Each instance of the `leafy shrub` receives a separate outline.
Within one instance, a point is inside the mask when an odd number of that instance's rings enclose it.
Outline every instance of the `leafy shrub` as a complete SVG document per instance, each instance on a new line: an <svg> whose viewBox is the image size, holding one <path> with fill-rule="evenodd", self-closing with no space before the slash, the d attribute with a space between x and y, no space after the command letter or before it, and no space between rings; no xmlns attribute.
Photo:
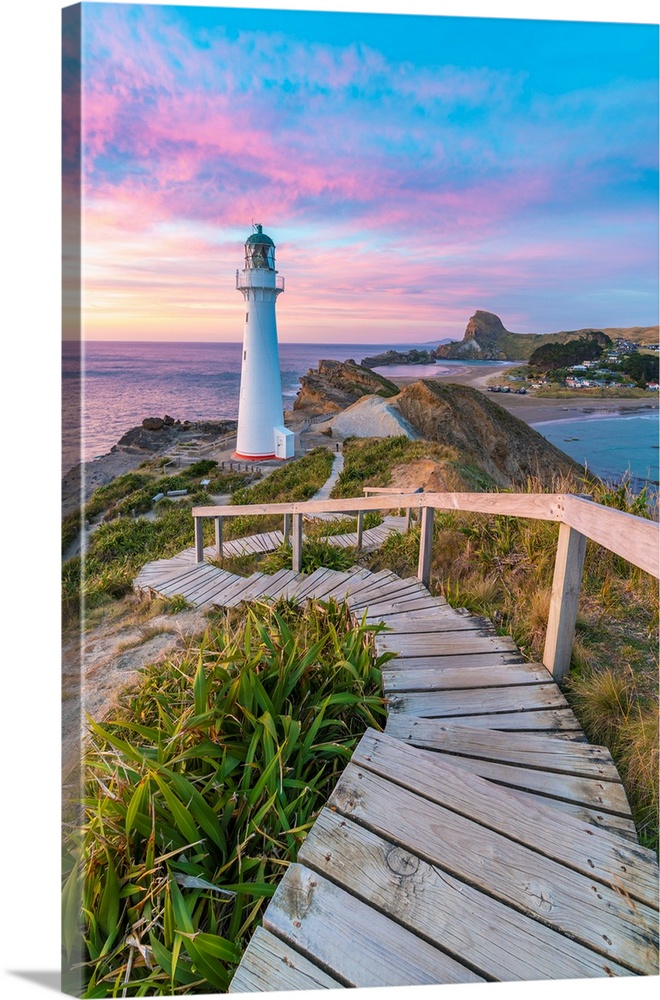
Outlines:
<svg viewBox="0 0 660 1000"><path fill-rule="evenodd" d="M205 476L210 472L218 467L218 462L210 459L201 459L189 466L182 474L187 478L197 478L201 476Z"/></svg>
<svg viewBox="0 0 660 1000"><path fill-rule="evenodd" d="M163 995L186 992L225 992L243 949L288 863L296 859L298 849L366 726L380 727L385 712L379 692L380 668L390 655L377 657L371 638L374 628L353 624L345 605L314 603L299 611L282 602L276 609L259 606L233 626L229 617L210 630L199 649L182 658L148 667L139 690L127 700L113 723L91 725L94 746L87 757L85 815L81 839L68 842L65 877L63 936L66 952L74 958L83 918L85 997Z"/></svg>

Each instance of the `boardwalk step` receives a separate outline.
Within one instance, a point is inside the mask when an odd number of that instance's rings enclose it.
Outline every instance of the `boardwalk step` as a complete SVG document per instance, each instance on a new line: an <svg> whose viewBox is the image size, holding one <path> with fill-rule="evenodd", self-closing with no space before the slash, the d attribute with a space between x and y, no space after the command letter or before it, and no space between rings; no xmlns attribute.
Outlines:
<svg viewBox="0 0 660 1000"><path fill-rule="evenodd" d="M628 969L557 930L547 922L534 920L527 914L447 871L446 866L431 859L423 848L413 849L385 832L356 823L347 815L323 809L298 855L309 871L323 875L345 890L345 907L349 911L355 897L388 916L396 923L453 954L469 956L470 966L489 980L502 981L558 979L631 975ZM386 970L396 963L396 949L381 957ZM352 950L352 941L346 936L335 944L338 952ZM313 902L312 893L299 898ZM405 842L410 840L404 820ZM278 901L278 888L271 904Z"/></svg>
<svg viewBox="0 0 660 1000"><path fill-rule="evenodd" d="M292 864L288 868L264 916L263 926L318 963L351 987L378 987L468 982L481 982L482 978L444 952L409 930L395 923L377 909L353 896L349 896L329 880L299 864Z"/></svg>
<svg viewBox="0 0 660 1000"><path fill-rule="evenodd" d="M632 904L616 882L615 870L612 887L594 879L593 870L587 876L569 866L576 860L572 852L564 863L548 857L543 828L535 830L540 843L534 848L451 808L350 762L328 801L328 808L386 838L395 840L405 852L440 868L450 877L473 886L537 922L552 924L558 931L600 954L608 963L616 963L641 974L657 974L657 911L641 901ZM521 828L527 808L521 804L516 815ZM560 967L555 970L557 977L562 978ZM304 848L298 857L304 861Z"/></svg>

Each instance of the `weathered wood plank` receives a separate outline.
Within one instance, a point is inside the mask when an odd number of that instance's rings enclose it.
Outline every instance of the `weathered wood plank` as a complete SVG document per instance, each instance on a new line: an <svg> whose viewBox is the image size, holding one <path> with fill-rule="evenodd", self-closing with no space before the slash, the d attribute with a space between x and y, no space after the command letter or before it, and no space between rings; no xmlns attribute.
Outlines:
<svg viewBox="0 0 660 1000"><path fill-rule="evenodd" d="M586 744L567 743L549 736L497 732L474 729L462 725L458 727L452 722L398 715L388 717L387 730L389 735L423 748L442 750L451 754L458 754L526 767L530 770L540 769L616 782L619 776L608 748Z"/></svg>
<svg viewBox="0 0 660 1000"><path fill-rule="evenodd" d="M573 528L618 555L656 577L660 576L660 526L657 522L642 518L573 496L565 496L563 519Z"/></svg>
<svg viewBox="0 0 660 1000"><path fill-rule="evenodd" d="M569 671L574 639L587 537L566 524L560 524L545 644L543 658L543 662L557 683L563 679Z"/></svg>
<svg viewBox="0 0 660 1000"><path fill-rule="evenodd" d="M621 837L639 847L636 828L632 818L591 808L581 803L556 798L549 800L553 809L560 813L564 813L589 826L613 836ZM548 798L540 794L507 786L510 792L526 800L536 801L544 805L548 804Z"/></svg>
<svg viewBox="0 0 660 1000"><path fill-rule="evenodd" d="M384 615L391 616L399 614L407 614L415 610L428 611L442 606L442 599L430 595L417 597L405 601L393 600L373 601L369 606L369 612L367 617L370 619L376 619Z"/></svg>
<svg viewBox="0 0 660 1000"><path fill-rule="evenodd" d="M502 713L479 715L454 716L449 721L457 725L465 725L475 728L499 730L505 732L512 731L520 733L551 733L557 737L587 742L575 717L570 709L558 710Z"/></svg>
<svg viewBox="0 0 660 1000"><path fill-rule="evenodd" d="M425 656L435 656L489 652L517 651L518 647L509 636L463 634L454 632L439 634L432 633L427 635L399 637L396 633L391 633L383 638L383 648L399 653L402 657Z"/></svg>
<svg viewBox="0 0 660 1000"><path fill-rule="evenodd" d="M272 992L297 990L340 989L344 984L333 978L285 943L262 927L257 927L246 949L229 987L228 993L257 992L265 991Z"/></svg>
<svg viewBox="0 0 660 1000"><path fill-rule="evenodd" d="M622 888L630 897L658 909L658 865L645 854L604 835L594 836L592 831L565 817L558 818L549 806L527 804L525 809L520 808L519 801L506 790L450 762L447 758L416 748L373 730L368 730L353 754L354 763L484 826L615 889ZM621 788L619 783L596 782L606 791L607 787ZM564 776L555 776L555 783L569 780Z"/></svg>
<svg viewBox="0 0 660 1000"><path fill-rule="evenodd" d="M449 875L400 844L324 808L301 848L300 857L304 863L342 885L374 907L392 916L414 932L438 942L453 954L469 956L470 964L487 978L501 981L530 980L632 975L628 970L550 927L523 914L466 882Z"/></svg>
<svg viewBox="0 0 660 1000"><path fill-rule="evenodd" d="M401 692L444 690L472 688L485 688L523 684L547 684L549 675L545 667L536 664L516 663L503 666L482 667L475 665L460 667L445 667L441 665L409 667L402 665L408 662L396 659L382 667L383 687L386 694Z"/></svg>
<svg viewBox="0 0 660 1000"><path fill-rule="evenodd" d="M329 969L331 973L354 987L378 987L482 981L480 977L438 949L393 921L384 914L347 893L319 874L299 864L289 866L264 915L263 924L267 929L281 937L311 960Z"/></svg>
<svg viewBox="0 0 660 1000"><path fill-rule="evenodd" d="M410 851L447 872L480 888L507 904L571 936L616 962L643 974L658 974L657 913L643 904L626 901L623 895L532 850L400 787L394 789L391 783L349 762L329 801L329 806L367 826L383 837L392 838ZM479 843L478 853L470 846Z"/></svg>
<svg viewBox="0 0 660 1000"><path fill-rule="evenodd" d="M436 718L479 714L508 713L532 713L536 711L568 707L565 697L554 684L534 684L494 688L430 691L416 691L387 694L387 702L390 710L399 713Z"/></svg>

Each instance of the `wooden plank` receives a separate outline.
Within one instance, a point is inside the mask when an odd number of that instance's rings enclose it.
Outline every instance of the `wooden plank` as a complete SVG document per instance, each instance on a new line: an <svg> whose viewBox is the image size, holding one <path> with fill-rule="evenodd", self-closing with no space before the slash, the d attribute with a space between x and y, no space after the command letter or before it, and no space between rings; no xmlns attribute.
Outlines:
<svg viewBox="0 0 660 1000"><path fill-rule="evenodd" d="M223 602L225 606L230 607L236 606L245 601L251 601L259 598L263 588L269 579L269 575L259 572L251 575L248 579L250 584L240 595L240 600L233 596L229 598L224 595Z"/></svg>
<svg viewBox="0 0 660 1000"><path fill-rule="evenodd" d="M434 511L432 507L425 506L422 511L422 515L420 531L420 540L417 576L424 586L428 587L430 579L432 552Z"/></svg>
<svg viewBox="0 0 660 1000"><path fill-rule="evenodd" d="M660 576L660 526L657 522L639 517L574 496L565 496L564 502L563 520L573 528L613 552L657 578Z"/></svg>
<svg viewBox="0 0 660 1000"><path fill-rule="evenodd" d="M520 808L520 802L506 790L450 762L447 758L416 748L373 730L368 730L353 754L354 763L451 810L532 849L614 889L618 888L652 908L658 909L658 864L649 860L647 855L603 834L597 835L565 817L558 818L551 807L528 803L526 809ZM605 787L621 788L620 783L597 782ZM553 782L568 781L567 777L554 775Z"/></svg>
<svg viewBox="0 0 660 1000"><path fill-rule="evenodd" d="M456 654L449 656L420 656L414 655L409 657L404 653L397 653L391 664L408 669L424 669L441 661L444 668L468 669L474 667L491 667L505 666L511 664L527 663L519 652L501 651L476 653ZM551 681L549 673L546 680Z"/></svg>
<svg viewBox="0 0 660 1000"><path fill-rule="evenodd" d="M400 614L398 620L393 621L397 637L443 634L458 631L465 632L473 632L479 635L489 634L496 635L494 626L489 620L470 616L450 616L441 614L446 609L439 607L436 615L425 617L419 614L416 618L412 612L408 618L404 612Z"/></svg>
<svg viewBox="0 0 660 1000"><path fill-rule="evenodd" d="M566 698L553 683L548 684L520 685L498 688L430 691L387 694L386 700L391 711L427 717L444 717L500 713L529 713L539 710L567 708Z"/></svg>
<svg viewBox="0 0 660 1000"><path fill-rule="evenodd" d="M262 591L262 596L272 599L276 599L284 593L290 583L297 579L299 575L295 570L285 570L276 582L274 582Z"/></svg>
<svg viewBox="0 0 660 1000"><path fill-rule="evenodd" d="M364 608L369 607L374 599L381 600L385 597L395 595L400 598L407 596L414 596L419 594L419 589L416 585L399 581L398 586L395 582L386 584L374 583L371 587L363 588L359 594L349 594L350 598L350 603L357 608Z"/></svg>
<svg viewBox="0 0 660 1000"><path fill-rule="evenodd" d="M641 974L658 974L657 913L643 904L626 901L623 894L567 868L563 865L422 797L349 763L327 804L384 837L394 839L409 851L536 919L552 926L615 961Z"/></svg>
<svg viewBox="0 0 660 1000"><path fill-rule="evenodd" d="M396 651L402 656L437 656L457 654L464 655L470 653L518 651L518 647L509 636L476 635L451 632L444 634L431 634L427 635L398 637L396 633L390 633L382 638L382 649Z"/></svg>
<svg viewBox="0 0 660 1000"><path fill-rule="evenodd" d="M314 589L314 597L318 599L327 600L331 597L334 591L342 586L347 586L351 579L352 574L331 570L329 575Z"/></svg>
<svg viewBox="0 0 660 1000"><path fill-rule="evenodd" d="M452 722L396 715L388 718L387 729L389 735L421 747L522 766L530 769L541 769L610 781L619 780L609 749L588 744L568 744L552 737L540 735L531 736L473 729L463 725L458 727Z"/></svg>
<svg viewBox="0 0 660 1000"><path fill-rule="evenodd" d="M610 835L620 837L638 846L637 831L632 818L591 808L581 803L553 798L551 804L554 810L568 815L585 824ZM536 801L548 805L548 799L544 796L533 792L515 789L508 785L510 792L526 800Z"/></svg>
<svg viewBox="0 0 660 1000"><path fill-rule="evenodd" d="M212 603L219 603L226 604L228 600L235 601L237 604L242 602L244 593L253 588L254 580L250 577L241 578L236 579L231 583L227 580L227 585L223 588L217 588L211 597L207 596L206 601L211 600Z"/></svg>
<svg viewBox="0 0 660 1000"><path fill-rule="evenodd" d="M452 755L450 760L463 769L499 784L581 804L596 810L606 811L630 818L630 809L623 787L619 781L604 781L594 778L587 778L532 769L474 758Z"/></svg>
<svg viewBox="0 0 660 1000"><path fill-rule="evenodd" d="M195 568L159 586L159 592L166 596L171 596L175 594L186 594L192 590L209 575L208 571L214 569L206 564L197 564Z"/></svg>
<svg viewBox="0 0 660 1000"><path fill-rule="evenodd" d="M370 604L368 618L378 618L384 615L393 615L407 613L417 610L427 611L441 606L442 599L428 595L404 601L393 600L375 601Z"/></svg>
<svg viewBox="0 0 660 1000"><path fill-rule="evenodd" d="M509 515L556 521L563 520L565 494L469 493L448 493L409 493L340 499L282 503L233 505L215 505L192 507L192 515L196 517L299 513L308 515L330 512L351 512L373 510L389 510L411 507L416 509L427 507L444 510L456 510Z"/></svg>
<svg viewBox="0 0 660 1000"><path fill-rule="evenodd" d="M548 683L548 671L541 665L522 663L509 664L505 666L483 667L477 665L444 668L441 663L422 667L408 667L403 665L408 661L395 659L382 667L383 686L384 692L389 695L399 692L446 690L472 688L485 688L523 684Z"/></svg>
<svg viewBox="0 0 660 1000"><path fill-rule="evenodd" d="M292 568L295 572L300 573L302 566L303 523L302 515L298 513L294 513L293 517L292 536Z"/></svg>
<svg viewBox="0 0 660 1000"><path fill-rule="evenodd" d="M568 525L561 523L555 563L547 629L543 658L543 662L557 682L562 681L569 671L576 626L580 590L587 538Z"/></svg>
<svg viewBox="0 0 660 1000"><path fill-rule="evenodd" d="M499 730L505 732L512 730L521 733L551 733L568 738L586 740L577 721L570 709L515 712L477 715L454 716L446 720L456 725L465 725L474 728Z"/></svg>
<svg viewBox="0 0 660 1000"><path fill-rule="evenodd" d="M241 578L225 571L221 571L216 569L214 573L209 575L198 583L194 588L187 588L187 596L190 601L198 604L206 600L207 595L219 592L219 589L235 585Z"/></svg>
<svg viewBox="0 0 660 1000"><path fill-rule="evenodd" d="M324 808L305 841L299 855L306 865L320 872L377 908L390 915L416 933L438 942L454 955L469 957L470 964L486 978L503 981L632 975L627 969L602 957L589 948L489 896L466 882L450 876L400 844Z"/></svg>
<svg viewBox="0 0 660 1000"><path fill-rule="evenodd" d="M347 893L319 874L299 864L293 864L288 867L264 915L263 925L316 963L330 970L331 974L354 987L382 987L483 981L480 977L452 958L364 902Z"/></svg>
<svg viewBox="0 0 660 1000"><path fill-rule="evenodd" d="M273 992L298 990L339 989L345 984L330 976L288 945L262 927L257 927L254 932L228 989L228 993L257 992Z"/></svg>

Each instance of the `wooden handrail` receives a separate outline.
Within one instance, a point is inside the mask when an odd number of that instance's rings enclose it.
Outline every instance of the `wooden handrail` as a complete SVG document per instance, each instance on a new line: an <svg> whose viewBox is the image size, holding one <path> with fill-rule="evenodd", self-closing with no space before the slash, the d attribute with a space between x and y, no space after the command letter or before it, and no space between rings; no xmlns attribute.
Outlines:
<svg viewBox="0 0 660 1000"><path fill-rule="evenodd" d="M560 528L543 662L557 680L561 680L568 671L574 634L586 541L590 539L656 578L660 578L660 525L656 522L595 503L584 497L566 494L490 493L398 493L389 491L370 496L331 500L279 503L194 507L192 513L195 520L195 544L198 562L203 559L201 522L204 517L214 517L216 521L216 538L222 538L221 518L248 515L283 514L287 519L293 514L294 532L293 557L294 568L301 564L301 516L335 512L360 513L365 511L407 508L422 509L418 576L427 586L430 580L433 510L447 510L519 517L557 522ZM373 494L379 488L368 488Z"/></svg>

